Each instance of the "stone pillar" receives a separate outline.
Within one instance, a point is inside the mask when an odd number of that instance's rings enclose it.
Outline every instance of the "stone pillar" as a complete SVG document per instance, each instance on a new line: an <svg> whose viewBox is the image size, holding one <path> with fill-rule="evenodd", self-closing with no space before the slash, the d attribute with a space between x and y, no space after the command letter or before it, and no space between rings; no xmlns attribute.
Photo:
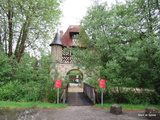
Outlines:
<svg viewBox="0 0 160 120"><path fill-rule="evenodd" d="M110 108L110 113L116 114L117 115L122 114L122 106L115 104L116 105L112 105Z"/></svg>
<svg viewBox="0 0 160 120"><path fill-rule="evenodd" d="M147 118L153 118L154 116L155 120L156 120L156 118L158 118L159 117L160 120L160 115L159 116L158 109L155 108L154 107L148 107L145 109L145 117L147 117ZM158 119L157 119L158 120Z"/></svg>

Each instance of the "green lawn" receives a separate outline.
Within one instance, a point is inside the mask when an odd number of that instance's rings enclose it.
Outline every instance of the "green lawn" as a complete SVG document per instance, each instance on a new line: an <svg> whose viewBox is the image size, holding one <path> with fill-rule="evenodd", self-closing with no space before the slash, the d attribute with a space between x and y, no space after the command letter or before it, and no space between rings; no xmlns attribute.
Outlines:
<svg viewBox="0 0 160 120"><path fill-rule="evenodd" d="M0 101L0 109L13 109L28 108L33 108L34 106L38 107L36 108L49 109L64 108L68 106L67 104L56 104L52 103L40 102L21 102L5 101ZM139 104L141 105L125 104L118 104L121 105L123 110L145 110L146 107L154 107L158 109L159 111L160 109L160 105L143 105ZM94 107L96 107L106 109L110 109L110 106L114 104L117 104L115 103L110 104L108 103L104 103L102 107L101 104L95 104Z"/></svg>
<svg viewBox="0 0 160 120"><path fill-rule="evenodd" d="M35 106L38 108L49 109L64 108L68 106L67 104L56 104L52 103L40 102L20 102L6 101L0 101L0 108L2 109L6 108L7 109L13 109L28 108L33 108Z"/></svg>
<svg viewBox="0 0 160 120"><path fill-rule="evenodd" d="M160 109L160 105L143 105L139 104L141 105L126 104L119 104L117 105L121 105L123 110L145 110L146 107L154 107L158 109L159 111ZM105 103L104 105L103 103L103 107L101 104L95 104L94 107L102 108L106 109L110 109L110 106L116 103L111 104Z"/></svg>

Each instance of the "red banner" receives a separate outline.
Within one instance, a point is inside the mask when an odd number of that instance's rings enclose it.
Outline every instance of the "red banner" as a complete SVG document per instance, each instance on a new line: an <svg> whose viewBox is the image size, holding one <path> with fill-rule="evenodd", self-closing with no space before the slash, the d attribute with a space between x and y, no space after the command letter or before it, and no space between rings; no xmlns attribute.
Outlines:
<svg viewBox="0 0 160 120"><path fill-rule="evenodd" d="M62 80L60 79L56 79L55 86L55 88L61 88L61 84Z"/></svg>
<svg viewBox="0 0 160 120"><path fill-rule="evenodd" d="M99 87L101 88L105 88L105 79L99 79Z"/></svg>
<svg viewBox="0 0 160 120"><path fill-rule="evenodd" d="M68 78L71 79L81 79L79 78Z"/></svg>

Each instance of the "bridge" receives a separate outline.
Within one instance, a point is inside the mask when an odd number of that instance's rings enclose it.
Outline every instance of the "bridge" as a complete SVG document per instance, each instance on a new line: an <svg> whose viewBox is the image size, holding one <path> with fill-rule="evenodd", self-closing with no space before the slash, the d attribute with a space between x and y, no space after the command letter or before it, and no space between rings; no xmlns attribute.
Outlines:
<svg viewBox="0 0 160 120"><path fill-rule="evenodd" d="M70 106L90 106L96 103L96 100L99 104L99 98L98 100L97 94L95 90L96 87L94 86L92 86L86 83L83 84L83 88L78 85L78 84L71 83L69 84L64 86L63 91L63 93L60 99L60 101L64 102L62 103L66 103Z"/></svg>

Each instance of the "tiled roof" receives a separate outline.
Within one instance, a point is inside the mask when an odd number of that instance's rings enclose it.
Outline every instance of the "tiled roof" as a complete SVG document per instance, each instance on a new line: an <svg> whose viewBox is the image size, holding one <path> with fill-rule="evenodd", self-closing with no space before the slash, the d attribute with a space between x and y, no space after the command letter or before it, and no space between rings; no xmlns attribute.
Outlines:
<svg viewBox="0 0 160 120"><path fill-rule="evenodd" d="M62 36L61 41L64 47L68 46L72 46L72 39L70 35L70 33L75 33L73 32L78 33L79 33L80 29L80 25L70 25L64 35Z"/></svg>

